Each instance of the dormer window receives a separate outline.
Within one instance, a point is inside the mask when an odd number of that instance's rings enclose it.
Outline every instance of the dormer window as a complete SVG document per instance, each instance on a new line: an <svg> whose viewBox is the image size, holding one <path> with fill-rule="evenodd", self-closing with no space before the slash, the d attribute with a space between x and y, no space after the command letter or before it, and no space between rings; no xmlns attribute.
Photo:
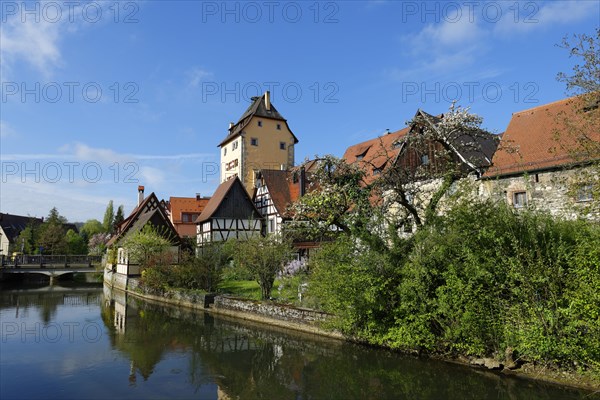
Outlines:
<svg viewBox="0 0 600 400"><path fill-rule="evenodd" d="M369 150L371 146L369 145L365 148L360 149L358 154L356 154L356 161L359 161L363 159Z"/></svg>
<svg viewBox="0 0 600 400"><path fill-rule="evenodd" d="M259 120L257 123L259 127L262 127L262 121Z"/></svg>
<svg viewBox="0 0 600 400"><path fill-rule="evenodd" d="M401 141L397 141L393 143L392 148L393 149L395 150L396 149L400 148L402 146L402 142Z"/></svg>
<svg viewBox="0 0 600 400"><path fill-rule="evenodd" d="M377 175L381 174L382 171L381 168L374 168L373 171L373 175Z"/></svg>

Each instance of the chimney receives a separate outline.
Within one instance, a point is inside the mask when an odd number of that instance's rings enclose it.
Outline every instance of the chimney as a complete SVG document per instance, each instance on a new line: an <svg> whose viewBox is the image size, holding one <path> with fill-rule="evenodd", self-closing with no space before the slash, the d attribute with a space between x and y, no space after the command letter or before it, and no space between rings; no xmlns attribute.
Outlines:
<svg viewBox="0 0 600 400"><path fill-rule="evenodd" d="M231 122L229 124L229 130L231 130L233 128L234 124L235 123Z"/></svg>
<svg viewBox="0 0 600 400"><path fill-rule="evenodd" d="M138 186L138 207L143 202L144 198L144 186L140 186L142 185Z"/></svg>
<svg viewBox="0 0 600 400"><path fill-rule="evenodd" d="M300 170L300 183L299 181L300 189L300 196L304 196L306 191L306 174L304 166L302 166Z"/></svg>
<svg viewBox="0 0 600 400"><path fill-rule="evenodd" d="M196 193L196 200L201 200L201 193Z"/></svg>
<svg viewBox="0 0 600 400"><path fill-rule="evenodd" d="M265 94L265 106L266 110L271 110L270 93L270 91L266 91Z"/></svg>

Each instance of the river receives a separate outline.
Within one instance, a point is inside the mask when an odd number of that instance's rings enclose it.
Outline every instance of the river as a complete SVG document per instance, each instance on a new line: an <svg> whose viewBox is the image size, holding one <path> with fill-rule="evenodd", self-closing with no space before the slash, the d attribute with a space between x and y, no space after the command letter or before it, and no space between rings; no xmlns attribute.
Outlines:
<svg viewBox="0 0 600 400"><path fill-rule="evenodd" d="M2 287L0 303L1 338L0 347L0 399L322 399L589 399L595 397L588 392L517 378L439 361L421 359L334 340L196 312L151 304L101 286L76 285L30 288Z"/></svg>

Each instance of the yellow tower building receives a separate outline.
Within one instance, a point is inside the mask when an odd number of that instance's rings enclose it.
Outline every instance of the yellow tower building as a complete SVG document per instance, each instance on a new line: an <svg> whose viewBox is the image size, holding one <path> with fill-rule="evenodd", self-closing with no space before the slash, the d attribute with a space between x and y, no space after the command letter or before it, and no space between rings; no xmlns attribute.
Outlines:
<svg viewBox="0 0 600 400"><path fill-rule="evenodd" d="M258 171L262 169L281 169L286 170L294 165L294 147L298 140L290 129L286 120L275 108L270 99L270 94L268 90L264 95L252 98L252 103L236 123L230 123L228 135L219 145L221 154L221 183L235 176L239 177L247 191L251 194L254 188Z"/></svg>

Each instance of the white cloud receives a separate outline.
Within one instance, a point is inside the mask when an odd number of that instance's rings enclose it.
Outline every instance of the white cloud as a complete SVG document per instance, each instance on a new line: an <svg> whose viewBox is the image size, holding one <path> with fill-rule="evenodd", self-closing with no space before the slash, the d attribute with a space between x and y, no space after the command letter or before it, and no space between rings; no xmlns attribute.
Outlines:
<svg viewBox="0 0 600 400"><path fill-rule="evenodd" d="M114 199L116 204L125 204L127 210L134 204L137 184L146 185L149 191L160 192L162 196L179 195L192 195L199 191L207 193L214 189L208 180L218 176L218 164L213 153L189 153L165 155L121 153L110 148L94 147L84 143L73 143L59 147L55 153L1 154L2 164L2 185L0 206L3 212L21 215L45 215L52 206L56 206L62 214L73 221L100 218L109 199Z"/></svg>
<svg viewBox="0 0 600 400"><path fill-rule="evenodd" d="M476 21L470 22L468 18L463 18L456 22L450 22L446 21L439 24L428 24L420 31L414 34L405 35L401 38L402 48L408 56L416 61L411 65L400 68L391 68L387 70L387 75L395 80L408 80L426 75L430 78L460 70L475 63L477 59L485 50L484 42L487 36L485 31Z"/></svg>
<svg viewBox="0 0 600 400"><path fill-rule="evenodd" d="M206 70L198 67L194 67L187 72L188 80L188 87L195 88L200 84L203 79L213 76L212 72Z"/></svg>
<svg viewBox="0 0 600 400"><path fill-rule="evenodd" d="M14 136L16 136L16 132L6 121L0 120L0 138L6 138Z"/></svg>
<svg viewBox="0 0 600 400"><path fill-rule="evenodd" d="M165 174L162 170L154 167L143 166L139 168L140 177L140 181L147 185L151 187L158 187L165 182L166 179Z"/></svg>
<svg viewBox="0 0 600 400"><path fill-rule="evenodd" d="M0 37L2 37L2 45L0 48L0 56L3 62L2 71L3 75L8 74L9 77L20 60L24 61L32 66L40 72L47 78L55 68L63 65L62 55L59 47L61 24L48 22L44 18L40 18L37 23L34 18L26 18L23 23L19 15L9 18L0 28Z"/></svg>
<svg viewBox="0 0 600 400"><path fill-rule="evenodd" d="M535 30L555 28L557 26L571 24L584 20L593 16L597 18L600 11L600 3L593 1L580 1L571 0L567 1L532 2L520 3L518 14L513 4L509 2L502 15L502 19L494 25L494 33L502 36L531 31Z"/></svg>

